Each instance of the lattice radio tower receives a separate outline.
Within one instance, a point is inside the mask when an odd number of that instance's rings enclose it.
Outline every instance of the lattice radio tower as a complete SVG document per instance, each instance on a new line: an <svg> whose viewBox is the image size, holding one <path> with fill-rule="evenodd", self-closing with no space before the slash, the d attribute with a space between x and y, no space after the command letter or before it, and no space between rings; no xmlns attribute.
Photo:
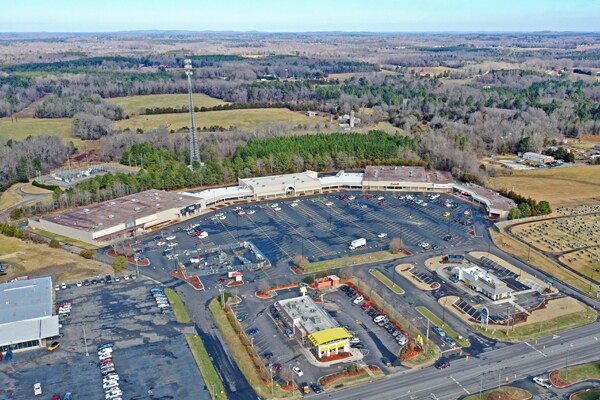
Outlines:
<svg viewBox="0 0 600 400"><path fill-rule="evenodd" d="M186 72L188 83L189 105L190 118L191 122L190 139L190 165L193 166L195 161L198 161L202 165L200 155L198 139L196 129L194 107L193 103L192 88L192 84L191 77L193 74L192 67L192 63L191 59L185 59L184 62L185 74Z"/></svg>

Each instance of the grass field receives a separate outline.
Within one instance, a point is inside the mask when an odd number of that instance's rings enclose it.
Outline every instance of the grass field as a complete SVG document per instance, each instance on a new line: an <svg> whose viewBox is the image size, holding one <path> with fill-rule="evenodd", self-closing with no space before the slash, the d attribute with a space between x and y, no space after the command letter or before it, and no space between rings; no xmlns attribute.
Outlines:
<svg viewBox="0 0 600 400"><path fill-rule="evenodd" d="M415 308L419 313L429 320L431 323L440 327L443 327L444 331L462 347L469 347L470 343L467 339L459 339L458 333L449 326L442 323L442 320L427 308L423 306L419 306Z"/></svg>
<svg viewBox="0 0 600 400"><path fill-rule="evenodd" d="M274 395L271 394L271 390L262 381L259 374L249 356L238 336L226 316L217 299L215 299L209 304L209 308L212 313L216 323L227 343L229 350L235 359L238 366L252 387L261 398L277 398L286 397L297 394L284 391L278 388L275 389Z"/></svg>
<svg viewBox="0 0 600 400"><path fill-rule="evenodd" d="M387 261L405 257L406 255L402 253L393 254L389 251L379 251L370 253L322 261L309 264L302 272L310 273L358 265L381 261Z"/></svg>
<svg viewBox="0 0 600 400"><path fill-rule="evenodd" d="M69 282L100 275L112 274L114 272L111 266L92 260L85 259L75 254L59 249L54 249L45 244L35 244L0 235L0 261L9 265L6 275L1 280L10 280L20 276L38 277L51 276L54 282Z"/></svg>
<svg viewBox="0 0 600 400"><path fill-rule="evenodd" d="M600 399L600 389L588 389L587 391L579 393L573 397L573 400L596 400Z"/></svg>
<svg viewBox="0 0 600 400"><path fill-rule="evenodd" d="M132 96L111 98L106 100L112 103L120 106L124 109L125 113L130 115L139 114L140 109L160 107L176 107L189 105L189 98L188 94L161 94L159 95L150 95ZM210 107L228 103L218 99L199 93L193 94L194 107Z"/></svg>
<svg viewBox="0 0 600 400"><path fill-rule="evenodd" d="M538 200L548 200L553 208L565 206L579 206L583 204L597 204L600 197L600 166L585 165L585 166L568 167L548 169L540 169L521 171L514 171L509 175L500 175L489 178L489 185L496 190L503 189L513 190L518 194Z"/></svg>
<svg viewBox="0 0 600 400"><path fill-rule="evenodd" d="M183 323L191 323L191 318L187 309L185 305L177 293L172 289L166 287L165 293L173 309L176 318L178 322Z"/></svg>
<svg viewBox="0 0 600 400"><path fill-rule="evenodd" d="M39 229L32 230L32 232L50 239L54 239L58 241L78 247L82 249L88 249L93 250L98 248L98 247L85 242L80 241L73 238L50 232Z"/></svg>
<svg viewBox="0 0 600 400"><path fill-rule="evenodd" d="M369 273L375 277L385 285L396 294L401 295L405 293L405 292L400 286L396 284L381 272L377 270L370 270Z"/></svg>
<svg viewBox="0 0 600 400"><path fill-rule="evenodd" d="M264 109L251 109L235 110L215 111L196 113L196 124L198 128L216 126L246 128L262 123L271 122L287 123L293 126L300 124L307 124L310 128L319 122L322 126L327 120L322 117L309 117L297 112L293 112L288 109L270 108ZM168 130L177 130L184 127L190 127L189 115L185 113L178 114L148 115L138 115L126 120L116 121L113 126L118 129L124 129L128 128L134 130L140 128L146 131L154 129L164 125Z"/></svg>
<svg viewBox="0 0 600 400"><path fill-rule="evenodd" d="M515 239L504 232L499 232L494 229L490 229L490 234L496 246L509 253L514 255L559 280L567 283L585 292L590 292L589 280L581 277L561 267L555 262L532 248L530 249L524 244Z"/></svg>
<svg viewBox="0 0 600 400"><path fill-rule="evenodd" d="M600 380L600 362L592 362L594 363L583 364L561 369L558 370L558 378L563 381L572 384L588 380Z"/></svg>
<svg viewBox="0 0 600 400"><path fill-rule="evenodd" d="M4 192L0 193L0 211L5 210L11 207L20 202L22 198L16 191L17 188L24 184L15 184L10 187Z"/></svg>
<svg viewBox="0 0 600 400"><path fill-rule="evenodd" d="M22 140L29 136L57 136L61 138L66 142L72 141L79 150L85 147L85 142L75 137L71 136L71 119L65 118L50 119L44 118L20 118L17 122L13 122L10 118L0 118L0 141L11 139L16 140Z"/></svg>
<svg viewBox="0 0 600 400"><path fill-rule="evenodd" d="M486 391L481 394L481 398L479 393L468 396L463 400L526 400L531 399L532 396L531 393L523 389L518 388L509 386L502 386L502 387Z"/></svg>

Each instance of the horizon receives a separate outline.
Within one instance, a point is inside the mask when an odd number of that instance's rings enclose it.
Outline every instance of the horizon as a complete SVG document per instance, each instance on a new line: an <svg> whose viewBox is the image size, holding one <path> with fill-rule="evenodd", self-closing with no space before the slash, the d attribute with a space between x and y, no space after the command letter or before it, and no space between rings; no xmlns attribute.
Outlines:
<svg viewBox="0 0 600 400"><path fill-rule="evenodd" d="M275 0L259 0L250 4L241 0L231 0L219 3L187 0L172 0L169 4L153 0L134 0L128 1L106 0L100 4L88 1L60 0L49 2L42 0L32 0L22 3L13 2L4 8L0 21L4 33L111 33L145 31L156 31L294 33L342 32L349 33L482 33L486 32L503 33L562 32L598 32L600 28L596 16L600 14L600 3L590 3L585 0L560 1L556 0L532 0L525 2L514 0L483 3L470 0L430 0L424 4L403 0L379 0L367 7L357 1L330 0L324 3L313 0L305 0L302 4L290 3L281 4Z"/></svg>

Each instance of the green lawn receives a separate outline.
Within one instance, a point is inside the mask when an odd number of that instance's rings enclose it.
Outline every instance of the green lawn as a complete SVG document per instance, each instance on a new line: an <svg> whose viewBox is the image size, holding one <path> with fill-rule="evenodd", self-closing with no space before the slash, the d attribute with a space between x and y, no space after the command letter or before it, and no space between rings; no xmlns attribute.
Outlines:
<svg viewBox="0 0 600 400"><path fill-rule="evenodd" d="M561 369L558 370L558 378L564 381L572 383L572 384L587 380L600 380L600 362L595 362L593 363L583 364Z"/></svg>
<svg viewBox="0 0 600 400"><path fill-rule="evenodd" d="M211 395L212 399L227 399L228 397L222 382L213 364L201 338L197 335L193 334L187 334L186 339L199 369L200 369L202 376Z"/></svg>
<svg viewBox="0 0 600 400"><path fill-rule="evenodd" d="M499 399L506 400L527 400L532 397L531 393L523 389L518 388L509 386L503 386L497 389L493 389L483 392L481 398L479 393L464 398L464 400L495 400Z"/></svg>
<svg viewBox="0 0 600 400"><path fill-rule="evenodd" d="M494 332L489 330L487 332L478 325L474 327L482 334L489 337L504 341L522 341L545 336L592 323L594 322L597 316L596 312L587 306L585 311L557 317L547 321L535 323L523 326L517 326L514 330L511 328L510 334L506 336L506 329L498 329Z"/></svg>
<svg viewBox="0 0 600 400"><path fill-rule="evenodd" d="M139 114L140 109L160 107L177 107L189 105L189 98L188 94L160 94L156 95L150 95L132 96L111 98L106 100L120 106L124 109L125 113L130 115ZM211 107L228 103L218 99L199 93L193 94L194 107Z"/></svg>
<svg viewBox="0 0 600 400"><path fill-rule="evenodd" d="M581 393L575 396L574 396L573 400L596 400L600 399L600 389L591 389L589 390Z"/></svg>
<svg viewBox="0 0 600 400"><path fill-rule="evenodd" d="M389 251L381 251L334 259L311 263L302 271L306 273L310 273L340 268L382 261L387 261L405 257L406 255L402 253L393 254Z"/></svg>
<svg viewBox="0 0 600 400"><path fill-rule="evenodd" d="M216 126L246 128L259 124L269 122L275 122L288 124L294 126L301 124L306 124L311 127L318 123L322 125L326 120L321 117L309 117L301 113L279 108L265 108L261 109L248 109L202 112L195 113L196 119L196 124L198 128ZM164 126L171 130L177 130L183 127L189 127L190 123L188 113L178 113L176 114L146 115L136 115L131 118L115 122L113 125L116 129L123 129L128 128L132 130L140 128L146 131L158 128L160 126Z"/></svg>
<svg viewBox="0 0 600 400"><path fill-rule="evenodd" d="M396 284L381 272L377 270L370 270L369 273L375 277L384 284L391 290L395 293L399 295L401 295L405 293L405 292L401 287Z"/></svg>
<svg viewBox="0 0 600 400"><path fill-rule="evenodd" d="M427 308L423 306L419 306L415 309L426 318L433 324L442 327L442 320ZM452 329L449 325L445 324L443 327L444 331L462 347L470 347L470 342L464 338L462 339L458 339L458 333Z"/></svg>
<svg viewBox="0 0 600 400"><path fill-rule="evenodd" d="M0 138L5 139L22 140L29 136L57 136L61 138L66 142L73 141L76 147L80 149L85 146L84 142L77 138L71 136L71 119L67 118L58 118L54 119L42 118L19 118L15 123L9 118L0 118Z"/></svg>
<svg viewBox="0 0 600 400"><path fill-rule="evenodd" d="M166 287L165 293L173 309L176 318L178 322L183 323L191 323L191 318L187 309L185 305L177 293L172 289Z"/></svg>

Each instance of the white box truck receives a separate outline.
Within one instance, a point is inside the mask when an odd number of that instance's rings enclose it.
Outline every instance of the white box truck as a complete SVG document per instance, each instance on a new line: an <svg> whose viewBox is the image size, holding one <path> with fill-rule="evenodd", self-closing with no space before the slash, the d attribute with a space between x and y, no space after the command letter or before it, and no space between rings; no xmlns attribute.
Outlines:
<svg viewBox="0 0 600 400"><path fill-rule="evenodd" d="M360 238L352 241L349 247L350 250L354 250L358 248L366 245L366 239L364 238Z"/></svg>

